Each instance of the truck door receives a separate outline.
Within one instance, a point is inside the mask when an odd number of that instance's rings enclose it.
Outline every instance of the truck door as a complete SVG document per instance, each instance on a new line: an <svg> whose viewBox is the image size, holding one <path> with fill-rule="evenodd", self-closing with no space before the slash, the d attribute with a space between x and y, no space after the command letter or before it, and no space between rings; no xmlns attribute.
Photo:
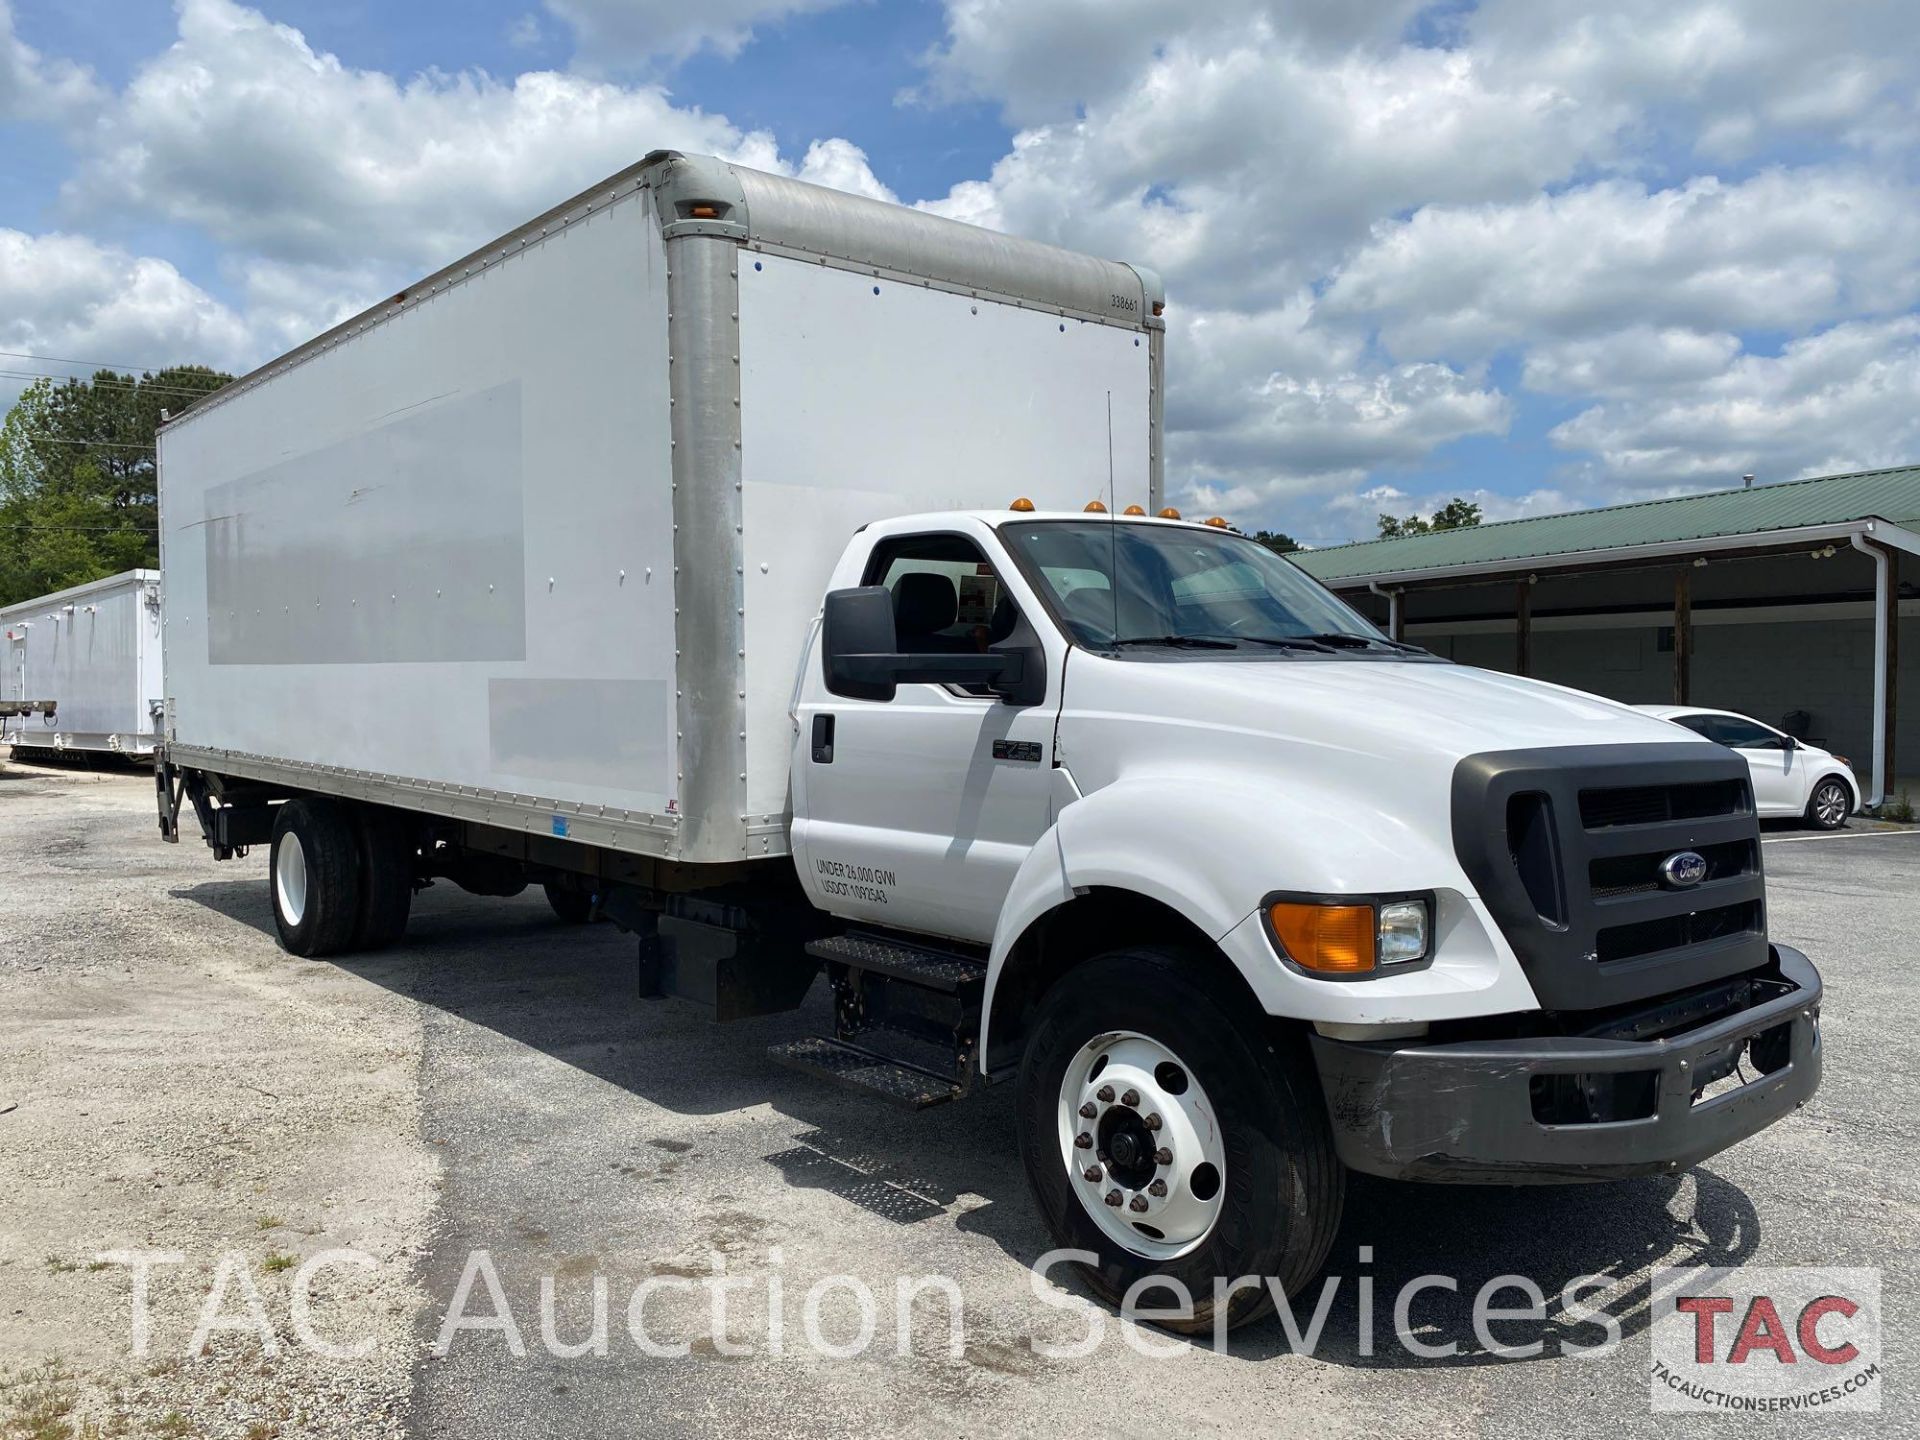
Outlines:
<svg viewBox="0 0 1920 1440"><path fill-rule="evenodd" d="M1063 646L1043 623L1036 625L1048 653L1046 698L1035 705L1012 705L976 686L902 683L891 702L849 699L826 691L817 639L802 679L793 767L795 861L814 902L831 913L880 925L980 942L990 941L1001 906L1021 862L1048 827L1054 728L1060 705ZM876 544L862 581L891 591L899 649L904 653L983 652L1040 609L1022 583L1001 574L974 540L958 533L890 537Z"/></svg>

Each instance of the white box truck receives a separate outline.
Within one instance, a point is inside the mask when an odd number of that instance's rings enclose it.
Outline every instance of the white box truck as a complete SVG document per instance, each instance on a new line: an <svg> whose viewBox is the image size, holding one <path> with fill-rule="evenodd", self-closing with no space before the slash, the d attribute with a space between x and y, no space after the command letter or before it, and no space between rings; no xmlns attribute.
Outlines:
<svg viewBox="0 0 1920 1440"><path fill-rule="evenodd" d="M317 956L394 939L418 887L443 879L486 894L542 885L562 922L605 916L639 933L640 993L697 1000L718 1020L794 1007L823 971L833 991L834 1035L777 1047L782 1061L916 1106L1017 1079L1021 1151L1038 1204L1060 1244L1093 1253L1088 1282L1113 1299L1144 1275L1177 1275L1201 1301L1188 1327L1238 1323L1272 1303L1257 1275L1293 1292L1323 1263L1350 1170L1433 1181L1573 1181L1666 1172L1715 1153L1800 1105L1818 1085L1820 978L1802 954L1769 941L1753 798L1740 761L1621 705L1452 664L1386 638L1283 559L1217 520L1186 523L1160 503L1161 292L1152 274L696 157L661 153L203 401L160 434L168 686L160 829L175 840L185 805L218 858L267 844L273 915L287 950Z"/></svg>
<svg viewBox="0 0 1920 1440"><path fill-rule="evenodd" d="M163 689L159 571L136 569L0 609L0 631L6 649L0 659L0 743L10 743L16 758L29 759L52 753L92 753L141 760L151 757L158 738Z"/></svg>

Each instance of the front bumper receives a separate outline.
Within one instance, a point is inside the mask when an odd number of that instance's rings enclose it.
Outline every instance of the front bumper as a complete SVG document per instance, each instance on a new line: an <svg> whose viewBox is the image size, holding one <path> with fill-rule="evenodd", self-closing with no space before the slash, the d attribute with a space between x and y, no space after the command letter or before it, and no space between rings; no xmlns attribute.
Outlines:
<svg viewBox="0 0 1920 1440"><path fill-rule="evenodd" d="M1424 1045L1336 1041L1314 1034L1312 1040L1340 1158L1352 1169L1397 1179L1470 1183L1551 1183L1619 1178L1684 1169L1764 1128L1811 1097L1819 1084L1821 979L1812 963L1796 949L1772 946L1771 992L1746 1008L1673 1036L1649 1040L1547 1036ZM1542 1088L1570 1083L1646 1096L1638 1118L1548 1124L1537 1117ZM1773 1064L1743 1085L1693 1100L1696 1078L1726 1070L1731 1055L1751 1073Z"/></svg>

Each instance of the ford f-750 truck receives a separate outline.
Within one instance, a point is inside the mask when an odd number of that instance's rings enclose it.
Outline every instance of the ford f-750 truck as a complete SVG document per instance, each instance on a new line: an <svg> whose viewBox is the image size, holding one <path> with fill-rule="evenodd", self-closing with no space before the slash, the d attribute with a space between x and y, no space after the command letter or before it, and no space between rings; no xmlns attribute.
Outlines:
<svg viewBox="0 0 1920 1440"><path fill-rule="evenodd" d="M160 434L166 689L160 828L172 840L189 811L219 859L268 845L273 916L288 951L314 957L394 941L418 888L441 879L490 895L541 885L562 922L606 917L638 933L642 993L694 999L719 1020L795 1007L823 974L833 993L834 1034L778 1047L786 1063L918 1106L1012 1080L1032 1191L1059 1242L1097 1254L1088 1281L1115 1299L1142 1276L1271 1277L1291 1293L1324 1263L1350 1168L1414 1181L1575 1181L1673 1171L1754 1133L1805 1100L1818 1085L1820 978L1802 954L1770 942L1755 805L1739 758L1623 707L1553 686L1454 665L1387 638L1279 556L1214 519L1192 524L1161 503L1162 292L1153 274L699 158L662 152L176 416ZM1222 1325L1259 1314L1269 1294L1235 1289Z"/></svg>

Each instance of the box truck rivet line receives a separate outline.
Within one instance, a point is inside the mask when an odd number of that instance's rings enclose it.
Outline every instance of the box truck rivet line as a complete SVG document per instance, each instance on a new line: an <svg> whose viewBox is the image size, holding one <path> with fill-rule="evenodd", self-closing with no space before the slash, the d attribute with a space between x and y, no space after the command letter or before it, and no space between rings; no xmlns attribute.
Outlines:
<svg viewBox="0 0 1920 1440"><path fill-rule="evenodd" d="M1053 1240L1097 1255L1086 1283L1116 1303L1138 1279L1264 1276L1294 1294L1318 1273L1338 1226L1349 1171L1436 1182L1548 1183L1667 1173L1731 1146L1803 1103L1820 1081L1820 976L1801 953L1771 942L1753 799L1737 756L1599 698L1454 665L1387 638L1282 558L1215 518L1190 524L1163 504L1164 295L1152 273L698 157L664 151L172 418L159 434L167 699L157 787L162 835L177 840L184 809L219 859L266 844L277 931L293 955L332 955L397 939L418 889L444 881L487 896L541 887L561 924L604 917L637 935L639 994L694 1002L718 1022L792 1009L825 977L833 1032L775 1048L781 1063L914 1109L1012 1082L1023 1167ZM1222 1301L1228 1326L1264 1313L1272 1291L1242 1286ZM1689 851L1714 863L1685 890L1660 880ZM1180 1329L1216 1323L1207 1300Z"/></svg>

